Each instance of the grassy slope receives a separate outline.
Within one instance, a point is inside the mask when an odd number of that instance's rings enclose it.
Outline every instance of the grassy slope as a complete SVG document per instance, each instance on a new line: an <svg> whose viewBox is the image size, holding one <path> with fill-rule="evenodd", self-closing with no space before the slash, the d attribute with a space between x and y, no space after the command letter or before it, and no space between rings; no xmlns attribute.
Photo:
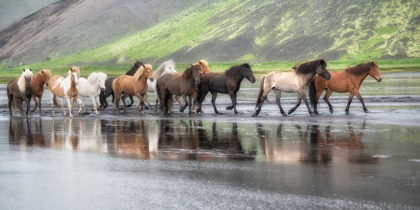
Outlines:
<svg viewBox="0 0 420 210"><path fill-rule="evenodd" d="M153 27L104 46L77 54L73 54L62 58L52 56L51 60L47 62L10 68L6 71L2 71L2 77L6 77L19 75L22 68L29 67L33 69L49 68L58 74L64 74L69 66L76 64L83 67L81 72L101 71L114 75L124 72L135 58L153 61L175 52L187 46L193 48L215 37L226 40L232 39L246 32L246 27L255 27L255 43L259 49L271 44L273 40L280 44L290 39L301 21L312 18L309 11L316 8L316 4L310 0L306 3L309 8L297 15L290 12L282 13L280 21L275 23L277 27L268 31L266 25L270 25L270 17L277 15L276 10L261 14L256 14L260 17L256 26L249 17L255 17L254 11L266 10L276 6L276 2L266 1L259 2L231 0L225 1L214 0L206 5L204 10L201 5L193 5L180 13ZM336 30L321 32L334 38L334 44L330 47L331 51L343 49L348 51L338 61L329 62L331 69L342 69L355 64L372 60L377 60L385 53L394 55L403 51L409 56L415 58L403 59L379 60L380 67L386 70L418 70L420 65L420 33L400 33L409 26L408 20L413 16L412 8L419 3L415 0L404 4L394 0L387 2L382 2L378 5L366 5L369 10L365 15L351 19L341 18L342 29ZM290 67L299 62L265 62L252 64L257 74L263 74L272 70L290 70ZM340 6L330 5L324 6L344 15L367 9L354 4L353 6L341 8ZM335 14L329 19L315 21L310 25L306 24L301 27L307 29L304 33L315 33L311 28L312 24L318 28L322 26L322 21L331 21L340 14ZM216 71L226 69L234 63L211 63L211 70ZM118 57L119 66L101 66L96 64ZM242 58L234 62L259 60L258 55L252 54L244 54ZM401 40L406 41L406 49L400 50ZM178 64L178 72L189 64ZM291 6L296 6L294 2L286 2L282 5ZM415 27L420 30L418 24L410 27ZM0 70L7 68L0 65ZM154 63L156 67L159 63Z"/></svg>

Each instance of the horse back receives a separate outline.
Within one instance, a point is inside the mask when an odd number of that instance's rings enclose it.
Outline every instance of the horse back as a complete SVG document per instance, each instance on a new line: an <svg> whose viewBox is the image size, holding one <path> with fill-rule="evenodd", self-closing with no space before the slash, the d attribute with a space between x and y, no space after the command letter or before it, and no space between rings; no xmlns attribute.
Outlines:
<svg viewBox="0 0 420 210"><path fill-rule="evenodd" d="M18 86L18 78L14 78L16 79L13 79L8 82L7 89L7 94L10 95L10 94L15 96L19 97L20 93Z"/></svg>
<svg viewBox="0 0 420 210"><path fill-rule="evenodd" d="M52 77L51 77L48 83L48 87L49 91L60 97L64 97L64 89L62 88L60 83L66 79L62 76L60 75L56 75ZM61 80L61 81L58 80L62 79Z"/></svg>

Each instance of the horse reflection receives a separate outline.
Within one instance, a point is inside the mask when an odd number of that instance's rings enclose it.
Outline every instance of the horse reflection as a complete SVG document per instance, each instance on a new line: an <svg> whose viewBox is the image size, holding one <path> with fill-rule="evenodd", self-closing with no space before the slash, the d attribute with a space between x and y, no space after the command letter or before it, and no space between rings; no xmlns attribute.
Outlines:
<svg viewBox="0 0 420 210"><path fill-rule="evenodd" d="M149 150L149 146L147 138L148 131L147 130L147 126L145 125L145 121L142 120L138 122L132 121L127 121L119 122L121 121L116 121L114 140L115 152L119 155L125 157L129 157L145 159L149 159L150 157Z"/></svg>
<svg viewBox="0 0 420 210"><path fill-rule="evenodd" d="M11 117L9 120L9 144L13 145L32 146L34 142L33 143L33 138L31 129L30 120L27 118L17 118Z"/></svg>

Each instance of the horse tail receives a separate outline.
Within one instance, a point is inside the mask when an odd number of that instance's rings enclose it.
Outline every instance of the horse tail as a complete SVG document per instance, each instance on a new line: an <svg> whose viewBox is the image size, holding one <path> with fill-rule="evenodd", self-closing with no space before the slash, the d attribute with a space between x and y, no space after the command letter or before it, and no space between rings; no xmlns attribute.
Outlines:
<svg viewBox="0 0 420 210"><path fill-rule="evenodd" d="M310 101L310 103L312 107L316 107L317 105L316 96L317 92L315 82L317 78L317 75L315 75L315 76L310 82L308 88L309 95Z"/></svg>
<svg viewBox="0 0 420 210"><path fill-rule="evenodd" d="M163 103L161 99L162 99L161 96L161 91L159 85L159 80L156 81L156 85L155 87L157 95L156 96L160 104L161 110L163 106L162 102Z"/></svg>
<svg viewBox="0 0 420 210"><path fill-rule="evenodd" d="M121 95L121 88L119 84L116 84L120 82L117 77L112 83L112 87L114 91L114 99L113 103L117 108L117 102L119 102Z"/></svg>
<svg viewBox="0 0 420 210"><path fill-rule="evenodd" d="M259 92L258 95L256 103L256 107L261 103L264 101L261 101L261 97L262 97L264 91L264 87L265 79L266 76L262 76L260 80Z"/></svg>

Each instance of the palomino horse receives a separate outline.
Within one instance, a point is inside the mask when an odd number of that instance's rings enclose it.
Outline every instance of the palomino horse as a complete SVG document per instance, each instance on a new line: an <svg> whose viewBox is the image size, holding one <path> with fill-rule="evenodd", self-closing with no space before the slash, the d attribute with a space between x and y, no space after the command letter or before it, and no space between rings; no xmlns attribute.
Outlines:
<svg viewBox="0 0 420 210"><path fill-rule="evenodd" d="M181 76L177 76L173 74L166 74L161 77L157 82L157 91L160 103L160 107L166 116L169 110L172 105L172 95L179 95L183 98L185 102L184 106L180 108L180 112L183 112L187 106L192 104L192 98L194 90L196 87L196 85L200 83L200 65L193 65L185 70ZM189 114L191 114L191 106L189 106ZM186 96L189 98L189 102L187 101Z"/></svg>
<svg viewBox="0 0 420 210"><path fill-rule="evenodd" d="M12 105L15 106L19 106L20 110L20 111L23 115L23 109L22 104L21 102L25 101L26 103L27 108L26 115L30 114L29 113L30 106L30 102L32 94L31 79L32 81L33 74L31 69L23 69L23 71L20 77L9 81L7 88L8 105L9 107L10 115L14 115L12 113Z"/></svg>
<svg viewBox="0 0 420 210"><path fill-rule="evenodd" d="M289 114L293 113L300 105L303 98L309 113L313 117L313 113L310 107L305 92L310 82L314 77L316 73L327 80L331 77L329 73L326 69L327 64L324 59L317 59L319 60L309 61L301 64L297 66L293 67L294 71L285 73L277 71L278 72L272 72L265 76L262 76L260 82L260 89L257 100L256 105L256 110L253 116L257 116L260 112L264 101L267 95L272 88L276 94L276 102L279 108L282 115L287 116L283 109L280 103L281 91L289 93L294 92L298 92L298 97L297 104L287 113Z"/></svg>
<svg viewBox="0 0 420 210"><path fill-rule="evenodd" d="M86 97L90 97L92 101L94 110L96 114L100 114L99 113L97 109L100 105L99 98L101 91L105 91L105 80L107 79L107 75L103 73L99 72L99 73L94 72L89 75L87 80L84 78L80 78L78 87L79 95L80 96ZM82 106L82 111L84 111L84 106Z"/></svg>
<svg viewBox="0 0 420 210"><path fill-rule="evenodd" d="M363 106L363 109L367 114L368 110L364 103L364 101L359 92L360 87L364 80L368 75L375 79L378 83L382 81L382 77L380 73L380 70L376 63L372 61L373 62L363 63L356 66L347 68L344 72L331 72L331 78L328 82L324 79L319 77L315 77L314 81L309 85L309 94L311 103L314 108L314 113L319 114L317 110L317 104L320 97L323 91L326 90L326 93L323 99L328 104L330 113L333 114L333 108L329 101L329 98L333 92L337 92L342 93L350 92L347 106L345 110L346 114L349 115L349 108L352 101L354 94L359 99Z"/></svg>
<svg viewBox="0 0 420 210"><path fill-rule="evenodd" d="M65 97L67 100L69 112L69 116L73 118L72 112L73 104L76 99L80 106L79 113L81 113L82 108L83 104L79 97L77 86L79 82L80 73L80 69L74 65L68 72L68 76L65 78L60 75L56 75L50 78L48 85L49 90L51 98L52 110L52 115L54 118L55 114L54 105L58 105L62 107L63 115L67 115L66 114L63 104L63 98ZM58 104L57 97L61 99Z"/></svg>
<svg viewBox="0 0 420 210"><path fill-rule="evenodd" d="M152 73L152 65L140 63L140 65L134 76L123 75L115 79L112 86L114 91L115 97L114 104L118 111L118 115L120 113L119 106L120 97L123 102L124 108L124 112L127 113L127 108L125 100L128 96L133 96L133 95L137 96L140 101L139 104L139 111L143 111L144 101L145 97L147 93L147 79L153 80ZM121 98L121 95L124 91L124 96Z"/></svg>
<svg viewBox="0 0 420 210"><path fill-rule="evenodd" d="M112 95L112 103L114 103L114 92L112 86L113 82L115 79L115 77L110 78L106 79L105 84L105 91L101 92L100 97L100 102L102 106L103 109L107 108L108 106L106 99L107 98ZM137 61L133 64L135 65L128 71L127 71L125 75L128 75L133 76L137 70L138 70L142 63L143 62ZM131 103L128 105L127 106L127 107L131 107L134 102L133 97L134 96L130 96Z"/></svg>
<svg viewBox="0 0 420 210"><path fill-rule="evenodd" d="M201 112L202 104L203 101L208 92L210 91L212 95L212 103L215 113L220 114L216 107L215 102L217 97L217 93L228 94L232 101L232 106L229 106L225 109L229 110L233 109L235 114L238 113L236 109L237 102L236 99L238 90L239 92L241 82L244 78L248 79L251 83L255 83L256 80L253 74L253 71L248 63L244 63L244 64L236 66L231 67L230 69L226 70L224 74L215 73L211 73L207 74L202 77L202 81L198 89L198 96L199 108L197 109L197 113Z"/></svg>
<svg viewBox="0 0 420 210"><path fill-rule="evenodd" d="M206 60L202 59L192 65L199 65L200 67L200 74L203 75L210 73L211 73L211 70L209 68L208 63ZM197 89L195 89L193 94L193 98L192 111L196 110L195 109L195 105L197 101ZM180 100L179 101L180 96L176 96L175 98L179 105L179 107L181 107L183 106ZM174 74L181 77L182 73L172 73ZM170 108L171 110L171 107Z"/></svg>
<svg viewBox="0 0 420 210"><path fill-rule="evenodd" d="M36 74L32 80L32 97L35 103L35 106L32 112L36 112L35 111L39 103L39 115L43 115L41 109L41 102L44 90L44 84L48 84L51 74L50 70L42 69ZM38 102L37 100L38 97Z"/></svg>
<svg viewBox="0 0 420 210"><path fill-rule="evenodd" d="M156 97L156 103L155 107L157 110L159 100L158 100L156 88L157 80L162 76L165 74L168 74L177 73L173 60L169 60L167 61L166 61L159 66L153 74L153 76L154 80L152 81L148 80L147 82L148 88L147 92L154 92ZM148 103L150 107L150 105L148 101L146 99L146 103Z"/></svg>

